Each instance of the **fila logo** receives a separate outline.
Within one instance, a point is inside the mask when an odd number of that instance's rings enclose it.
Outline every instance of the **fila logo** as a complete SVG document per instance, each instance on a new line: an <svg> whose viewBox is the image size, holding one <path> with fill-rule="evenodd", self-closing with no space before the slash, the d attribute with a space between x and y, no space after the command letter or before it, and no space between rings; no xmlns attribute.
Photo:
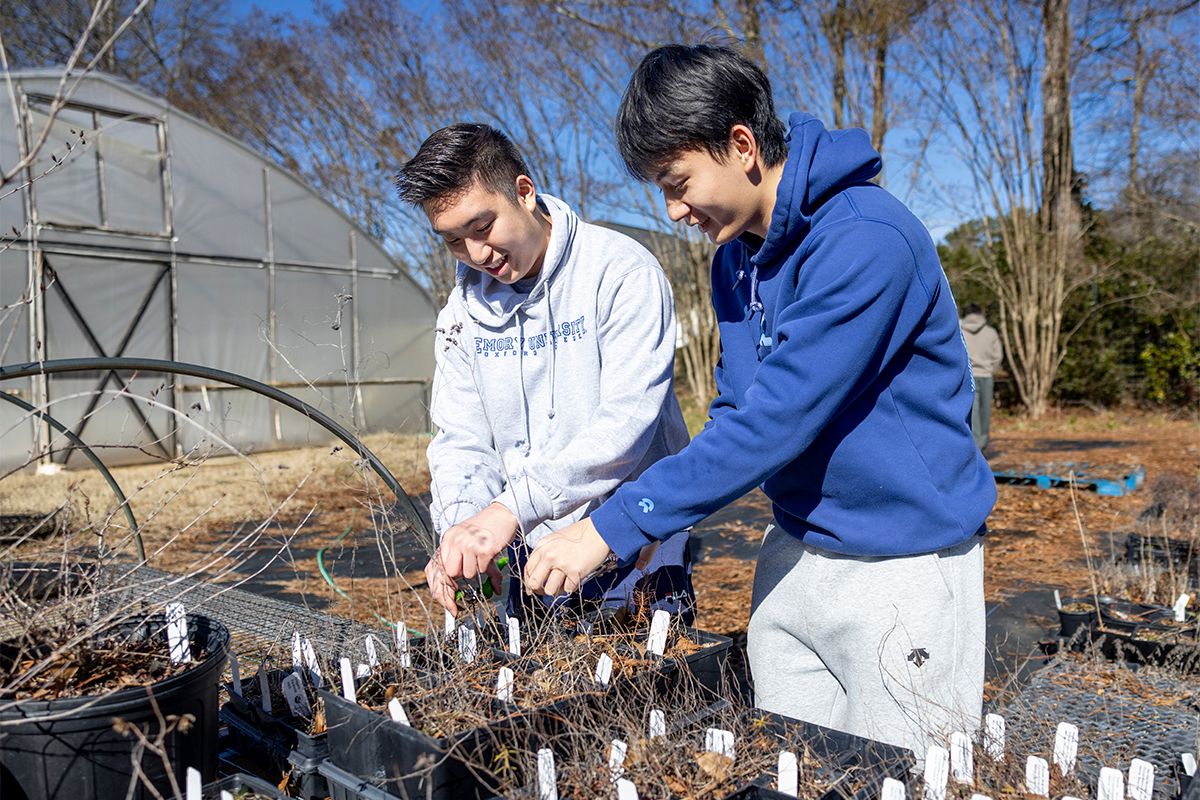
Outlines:
<svg viewBox="0 0 1200 800"><path fill-rule="evenodd" d="M638 504L644 514L649 513L655 508L654 504L652 500L648 498L642 498Z"/></svg>

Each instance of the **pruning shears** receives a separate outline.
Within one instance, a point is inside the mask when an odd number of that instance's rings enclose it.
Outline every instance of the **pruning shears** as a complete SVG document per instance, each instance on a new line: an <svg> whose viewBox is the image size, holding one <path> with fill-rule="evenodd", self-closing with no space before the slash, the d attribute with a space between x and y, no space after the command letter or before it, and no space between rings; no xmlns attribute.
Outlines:
<svg viewBox="0 0 1200 800"><path fill-rule="evenodd" d="M491 581L485 573L482 577L482 585L481 589L483 597L490 600L496 593ZM502 571L509 565L510 561L508 555L501 555L496 561L497 568ZM455 594L455 602L462 602L465 596L463 589L458 589ZM470 587L473 594L474 594L474 588Z"/></svg>

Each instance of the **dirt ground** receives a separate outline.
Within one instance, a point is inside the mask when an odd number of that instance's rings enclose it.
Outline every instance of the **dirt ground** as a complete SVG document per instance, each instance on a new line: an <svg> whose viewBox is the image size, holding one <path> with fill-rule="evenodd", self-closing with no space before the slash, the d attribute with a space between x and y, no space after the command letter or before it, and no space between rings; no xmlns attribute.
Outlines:
<svg viewBox="0 0 1200 800"><path fill-rule="evenodd" d="M432 616L424 606L422 565L426 546L409 530L396 530L380 521L380 512L390 504L381 484L344 449L326 445L301 450L209 459L202 463L123 467L113 472L131 498L153 567L202 574L223 582L242 581L244 588L282 596L368 621L377 613L421 627ZM1090 464L1092 472L1114 474L1142 464L1148 475L1146 486L1124 497L1105 497L1092 492L1001 485L986 544L986 593L989 601L1001 601L1031 586L1059 587L1070 594L1089 585L1088 554L1097 559L1121 543L1151 499L1158 480L1200 482L1200 426L1195 419L1140 412L1058 412L1038 421L1002 415L993 420L993 468L1030 468L1053 464ZM757 491L696 527L699 556L694 575L701 628L724 633L744 632L748 618L754 552L771 509ZM113 515L113 498L97 473L76 471L47 476L23 471L0 480L0 519L10 530L22 528L12 517L34 517L66 509L71 546L94 545L101 530L108 545L129 551L124 518ZM428 492L429 476L423 455L427 437L378 435L366 441L414 497ZM26 561L62 550L65 541L57 535L12 545L0 538L0 558ZM332 579L346 596L339 596L321 574L315 557L320 552Z"/></svg>

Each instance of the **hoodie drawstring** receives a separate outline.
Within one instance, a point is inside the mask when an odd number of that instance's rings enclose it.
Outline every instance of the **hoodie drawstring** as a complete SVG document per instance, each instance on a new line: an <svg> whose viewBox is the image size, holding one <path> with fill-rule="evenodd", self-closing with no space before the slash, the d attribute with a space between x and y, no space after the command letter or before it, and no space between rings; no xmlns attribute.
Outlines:
<svg viewBox="0 0 1200 800"><path fill-rule="evenodd" d="M548 391L549 395L548 410L548 418L553 420L556 414L554 400L555 371L556 361L556 346L553 335L554 327L552 309L550 298L551 283L548 278L544 284L544 297L548 326L547 333L549 352L549 378Z"/></svg>

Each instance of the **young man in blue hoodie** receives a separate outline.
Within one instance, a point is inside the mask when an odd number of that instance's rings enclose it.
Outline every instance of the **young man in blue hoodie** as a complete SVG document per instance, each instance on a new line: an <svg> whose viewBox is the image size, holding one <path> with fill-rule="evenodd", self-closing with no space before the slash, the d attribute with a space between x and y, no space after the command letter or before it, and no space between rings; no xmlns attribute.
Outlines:
<svg viewBox="0 0 1200 800"><path fill-rule="evenodd" d="M904 205L871 180L882 166L863 130L828 131L810 114L793 114L786 129L775 115L767 77L746 58L726 47L671 45L647 54L626 89L616 124L619 148L630 173L661 188L670 219L697 227L718 246L712 269L712 291L722 346L709 422L682 452L664 459L618 491L588 519L543 540L530 558L525 581L530 591L570 590L611 552L625 562L648 542L689 526L759 485L773 502L774 523L767 529L757 561L747 651L760 707L919 751L955 730L972 731L980 720L985 653L982 536L996 493L990 470L973 442L968 420L972 403L971 371L949 286L928 232Z"/></svg>
<svg viewBox="0 0 1200 800"><path fill-rule="evenodd" d="M495 588L501 585L495 559L507 549L513 566L508 599L508 614L521 617L542 607L519 587L527 550L550 533L585 517L620 484L684 446L689 438L673 389L675 322L670 286L658 261L631 238L582 221L563 201L537 191L522 158L507 136L486 125L456 124L433 133L398 174L397 185L401 198L420 207L457 262L456 283L437 321L431 416L438 430L428 449L432 495L431 512L439 544L425 571L433 599L455 615L457 582L487 575ZM639 557L586 583L580 594L596 604L622 605L636 599L690 618L694 605L685 532L663 537L662 547L640 546Z"/></svg>

